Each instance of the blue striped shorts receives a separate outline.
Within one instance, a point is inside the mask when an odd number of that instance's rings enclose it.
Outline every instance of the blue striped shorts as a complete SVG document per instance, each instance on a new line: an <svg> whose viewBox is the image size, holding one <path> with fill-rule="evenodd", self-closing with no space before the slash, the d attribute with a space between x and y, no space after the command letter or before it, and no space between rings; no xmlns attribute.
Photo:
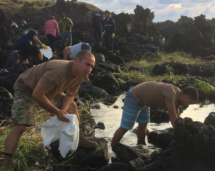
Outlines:
<svg viewBox="0 0 215 171"><path fill-rule="evenodd" d="M130 89L126 94L125 100L124 103L123 112L121 121L121 125L120 127L125 129L127 130L131 130L133 127L135 123L135 122L140 123L148 123L150 120L150 107L144 106L143 106L133 97L132 93L132 89Z"/></svg>

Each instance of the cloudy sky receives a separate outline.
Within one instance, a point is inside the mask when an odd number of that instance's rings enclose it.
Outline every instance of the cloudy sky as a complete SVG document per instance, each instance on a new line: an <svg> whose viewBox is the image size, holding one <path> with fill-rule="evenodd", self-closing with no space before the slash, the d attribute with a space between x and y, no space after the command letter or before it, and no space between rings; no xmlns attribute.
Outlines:
<svg viewBox="0 0 215 171"><path fill-rule="evenodd" d="M152 10L155 14L154 22L161 21L170 20L177 21L180 17L181 15L185 15L190 17L194 17L199 15L202 14L206 15L206 18L211 19L211 18L215 18L215 0L79 0L81 1L93 4L103 10L107 10L112 11L116 13L126 12L127 13L134 13L134 10L137 4L142 6L145 8L149 7L148 8Z"/></svg>

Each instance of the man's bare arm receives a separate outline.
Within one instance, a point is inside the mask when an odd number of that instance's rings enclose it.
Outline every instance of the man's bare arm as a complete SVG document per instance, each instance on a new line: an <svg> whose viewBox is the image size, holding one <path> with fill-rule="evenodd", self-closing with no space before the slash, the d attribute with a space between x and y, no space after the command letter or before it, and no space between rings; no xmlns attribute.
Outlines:
<svg viewBox="0 0 215 171"><path fill-rule="evenodd" d="M66 48L65 50L64 48L63 55L63 59L65 60L69 59L68 58L71 53L71 49L70 48Z"/></svg>
<svg viewBox="0 0 215 171"><path fill-rule="evenodd" d="M33 36L33 40L39 45L42 45L42 42L36 37L38 36Z"/></svg>
<svg viewBox="0 0 215 171"><path fill-rule="evenodd" d="M167 108L168 110L170 120L173 127L174 129L175 127L175 122L178 117L176 110L175 104L173 99L172 99L168 97L165 98Z"/></svg>
<svg viewBox="0 0 215 171"><path fill-rule="evenodd" d="M65 112L67 111L61 110L60 110L53 105L48 99L45 95L48 91L39 83L38 83L34 90L32 94L32 96L40 105L42 107L46 109L52 113L56 114L59 120L66 122L69 122L69 119L64 116L69 113Z"/></svg>
<svg viewBox="0 0 215 171"><path fill-rule="evenodd" d="M67 111L69 107L73 101L76 94L72 92L69 90L67 90L67 92L64 98L62 103L61 110L63 110Z"/></svg>

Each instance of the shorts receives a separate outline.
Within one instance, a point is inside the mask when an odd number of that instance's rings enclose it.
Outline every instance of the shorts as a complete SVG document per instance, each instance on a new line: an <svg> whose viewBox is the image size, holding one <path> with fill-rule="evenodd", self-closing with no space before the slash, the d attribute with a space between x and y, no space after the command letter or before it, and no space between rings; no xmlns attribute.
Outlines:
<svg viewBox="0 0 215 171"><path fill-rule="evenodd" d="M34 126L36 125L37 117L37 113L39 110L40 105L34 100L32 96L32 92L29 88L25 86L21 76L20 76L15 83L14 87L14 101L12 109L12 120L15 126L16 125L21 125ZM65 95L66 94L62 93L61 94L54 96L56 97L49 98L50 102L58 108L61 108L61 106L63 99ZM74 103L73 101L70 106L71 107Z"/></svg>
<svg viewBox="0 0 215 171"><path fill-rule="evenodd" d="M34 56L37 56L40 51L39 47L35 45L32 45L28 42L21 42L23 43L19 43L19 47L21 51L22 55L22 59L24 60L29 59L29 56L30 54Z"/></svg>
<svg viewBox="0 0 215 171"><path fill-rule="evenodd" d="M121 123L120 127L125 129L127 130L131 130L133 127L135 123L135 122L140 123L148 123L150 120L150 107L143 106L133 97L132 93L132 89L130 89L126 94L125 100L124 103L123 112L122 116Z"/></svg>
<svg viewBox="0 0 215 171"><path fill-rule="evenodd" d="M65 42L72 42L72 33L70 32L63 32L62 37L62 41Z"/></svg>

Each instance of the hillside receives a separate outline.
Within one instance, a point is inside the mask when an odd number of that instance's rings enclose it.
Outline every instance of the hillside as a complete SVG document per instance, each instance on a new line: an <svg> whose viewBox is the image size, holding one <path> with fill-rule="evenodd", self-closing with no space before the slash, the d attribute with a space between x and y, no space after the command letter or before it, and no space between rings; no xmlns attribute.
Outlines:
<svg viewBox="0 0 215 171"><path fill-rule="evenodd" d="M18 0L18 3L15 3L10 0L4 0L0 1L0 7L5 13L7 17L10 17L12 15L17 14L17 13L21 15L25 13L26 14L30 14L41 10L45 8L48 8L54 5L55 5L56 1L38 0ZM89 10L93 12L94 11L102 11L102 10L91 4L83 2L74 2L79 5L80 5L84 4ZM26 6L27 8L24 7Z"/></svg>

